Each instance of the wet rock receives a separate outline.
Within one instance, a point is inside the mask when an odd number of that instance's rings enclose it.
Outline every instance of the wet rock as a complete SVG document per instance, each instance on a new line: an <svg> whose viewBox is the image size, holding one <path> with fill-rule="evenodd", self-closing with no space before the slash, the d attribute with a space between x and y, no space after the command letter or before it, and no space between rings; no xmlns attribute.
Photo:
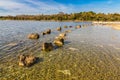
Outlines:
<svg viewBox="0 0 120 80"><path fill-rule="evenodd" d="M19 66L24 66L22 67L27 66L28 67L32 65L36 62L38 58L30 55L20 55L19 58Z"/></svg>
<svg viewBox="0 0 120 80"><path fill-rule="evenodd" d="M23 66L24 68L25 64L23 61L22 61L19 61L19 66Z"/></svg>
<svg viewBox="0 0 120 80"><path fill-rule="evenodd" d="M26 56L24 55L20 55L19 58L20 61L25 61Z"/></svg>
<svg viewBox="0 0 120 80"><path fill-rule="evenodd" d="M43 37L45 35L47 34L44 32L42 32Z"/></svg>
<svg viewBox="0 0 120 80"><path fill-rule="evenodd" d="M37 57L31 56L32 55L27 55L25 60L25 64L26 66L30 66L34 64L37 60Z"/></svg>
<svg viewBox="0 0 120 80"><path fill-rule="evenodd" d="M69 26L69 28L72 28L74 26Z"/></svg>
<svg viewBox="0 0 120 80"><path fill-rule="evenodd" d="M81 28L81 25L79 25L75 27L77 29Z"/></svg>
<svg viewBox="0 0 120 80"><path fill-rule="evenodd" d="M51 34L51 29L49 29L44 33L48 34Z"/></svg>
<svg viewBox="0 0 120 80"><path fill-rule="evenodd" d="M51 34L51 29L49 29L44 32L42 32L42 34L43 36L47 34Z"/></svg>
<svg viewBox="0 0 120 80"><path fill-rule="evenodd" d="M42 48L43 51L49 51L53 50L53 46L52 43L43 43Z"/></svg>
<svg viewBox="0 0 120 80"><path fill-rule="evenodd" d="M28 35L28 38L31 39L39 39L39 37L40 37L38 33L32 33Z"/></svg>
<svg viewBox="0 0 120 80"><path fill-rule="evenodd" d="M57 46L60 47L62 47L64 44L64 39L61 37L56 37L56 38L53 43Z"/></svg>
<svg viewBox="0 0 120 80"><path fill-rule="evenodd" d="M63 33L59 34L59 37L64 39L66 37L66 33Z"/></svg>
<svg viewBox="0 0 120 80"><path fill-rule="evenodd" d="M58 26L57 31L61 31L62 29L63 28L59 27Z"/></svg>

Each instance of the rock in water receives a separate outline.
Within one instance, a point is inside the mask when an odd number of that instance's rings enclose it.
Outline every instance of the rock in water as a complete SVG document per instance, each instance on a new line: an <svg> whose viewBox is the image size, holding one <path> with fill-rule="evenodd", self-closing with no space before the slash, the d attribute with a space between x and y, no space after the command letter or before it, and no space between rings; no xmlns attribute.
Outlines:
<svg viewBox="0 0 120 80"><path fill-rule="evenodd" d="M58 26L57 31L61 31L62 29L63 28L59 27Z"/></svg>
<svg viewBox="0 0 120 80"><path fill-rule="evenodd" d="M27 66L28 67L32 65L36 62L38 58L30 55L20 55L19 58L19 66Z"/></svg>
<svg viewBox="0 0 120 80"><path fill-rule="evenodd" d="M40 37L38 33L32 33L28 35L28 38L31 39L39 39L39 37Z"/></svg>
<svg viewBox="0 0 120 80"><path fill-rule="evenodd" d="M53 42L56 46L61 47L64 45L64 39L60 37L58 37L53 41L55 42Z"/></svg>
<svg viewBox="0 0 120 80"><path fill-rule="evenodd" d="M37 58L33 56L28 55L27 57L26 55L25 63L27 67L28 65L28 67L34 64L37 60Z"/></svg>
<svg viewBox="0 0 120 80"><path fill-rule="evenodd" d="M69 26L69 28L72 28L74 26Z"/></svg>
<svg viewBox="0 0 120 80"><path fill-rule="evenodd" d="M53 50L53 46L52 43L43 43L42 48L43 51L49 51Z"/></svg>
<svg viewBox="0 0 120 80"><path fill-rule="evenodd" d="M51 34L51 29L49 29L44 32L42 32L42 34L43 36L47 34Z"/></svg>
<svg viewBox="0 0 120 80"><path fill-rule="evenodd" d="M77 29L81 28L81 25L79 25L75 27Z"/></svg>
<svg viewBox="0 0 120 80"><path fill-rule="evenodd" d="M68 28L68 26L64 26L64 28Z"/></svg>
<svg viewBox="0 0 120 80"><path fill-rule="evenodd" d="M63 39L66 37L66 33L62 33L61 34L60 33L58 37L60 38L64 38Z"/></svg>
<svg viewBox="0 0 120 80"><path fill-rule="evenodd" d="M44 33L48 34L51 34L51 29L49 29Z"/></svg>

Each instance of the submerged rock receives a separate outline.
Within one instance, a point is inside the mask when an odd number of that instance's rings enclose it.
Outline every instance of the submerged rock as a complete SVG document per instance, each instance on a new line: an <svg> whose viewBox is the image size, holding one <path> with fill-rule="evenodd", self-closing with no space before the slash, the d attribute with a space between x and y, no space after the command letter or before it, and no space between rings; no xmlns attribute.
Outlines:
<svg viewBox="0 0 120 80"><path fill-rule="evenodd" d="M32 33L28 35L28 38L31 39L39 39L39 37L40 37L38 33Z"/></svg>
<svg viewBox="0 0 120 80"><path fill-rule="evenodd" d="M71 47L70 46L69 50L76 51L79 49Z"/></svg>
<svg viewBox="0 0 120 80"><path fill-rule="evenodd" d="M34 64L37 60L37 57L36 57L29 55L27 57L26 55L25 64L26 66L30 66Z"/></svg>
<svg viewBox="0 0 120 80"><path fill-rule="evenodd" d="M43 43L42 48L43 51L49 51L53 50L53 46L52 43Z"/></svg>
<svg viewBox="0 0 120 80"><path fill-rule="evenodd" d="M64 26L64 28L68 28L68 26Z"/></svg>
<svg viewBox="0 0 120 80"><path fill-rule="evenodd" d="M19 66L23 66L24 68L25 64L24 61L19 61Z"/></svg>
<svg viewBox="0 0 120 80"><path fill-rule="evenodd" d="M72 28L74 26L69 26L69 28Z"/></svg>
<svg viewBox="0 0 120 80"><path fill-rule="evenodd" d="M62 73L65 75L69 75L70 76L71 74L70 70L57 70L57 72Z"/></svg>

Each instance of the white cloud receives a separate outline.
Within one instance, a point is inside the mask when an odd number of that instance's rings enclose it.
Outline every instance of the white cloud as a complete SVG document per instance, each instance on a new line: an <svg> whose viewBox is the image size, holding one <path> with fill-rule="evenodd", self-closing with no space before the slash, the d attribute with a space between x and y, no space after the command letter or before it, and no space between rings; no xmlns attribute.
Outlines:
<svg viewBox="0 0 120 80"><path fill-rule="evenodd" d="M69 11L69 7L59 3L52 1L52 3L48 1L48 2L39 1L33 0L25 0L20 2L19 0L0 0L0 15L9 15L7 14L11 15L24 14L38 14L42 13L47 14L56 13L60 11L67 12L65 11Z"/></svg>
<svg viewBox="0 0 120 80"><path fill-rule="evenodd" d="M0 0L0 15L13 15L28 14L51 14L61 12L61 11L67 13L71 13L83 11L89 11L102 12L106 13L111 12L120 12L119 9L119 7L118 7L120 4L118 3L114 5L114 2L116 2L112 0L108 0L104 2L98 3L100 2L95 2L78 5L68 4L63 4L56 2L53 0Z"/></svg>

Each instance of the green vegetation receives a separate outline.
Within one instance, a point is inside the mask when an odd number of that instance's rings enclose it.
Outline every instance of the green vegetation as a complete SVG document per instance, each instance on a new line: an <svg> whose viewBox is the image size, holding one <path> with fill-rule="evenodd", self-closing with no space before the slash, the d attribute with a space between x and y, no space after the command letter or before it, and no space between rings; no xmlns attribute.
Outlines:
<svg viewBox="0 0 120 80"><path fill-rule="evenodd" d="M62 13L50 15L42 15L44 14L40 15L24 15L10 16L0 16L0 20L38 20L38 21L42 20L46 20L61 21L66 21L70 20L75 21L120 21L120 14L116 13L111 14L111 13L106 14L102 13L96 13L92 11L88 11L90 12L84 12L76 13L66 14Z"/></svg>

